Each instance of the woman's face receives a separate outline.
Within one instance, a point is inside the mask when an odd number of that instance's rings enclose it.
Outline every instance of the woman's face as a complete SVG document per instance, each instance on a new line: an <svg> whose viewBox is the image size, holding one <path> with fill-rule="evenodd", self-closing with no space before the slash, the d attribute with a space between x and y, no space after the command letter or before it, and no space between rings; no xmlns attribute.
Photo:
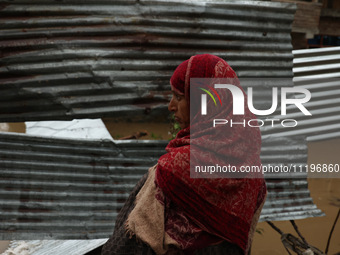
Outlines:
<svg viewBox="0 0 340 255"><path fill-rule="evenodd" d="M174 112L175 120L175 121L179 123L179 124L182 130L183 129L189 126L190 122L190 115L189 104L185 98L185 97L186 96L177 94L175 91L172 91L172 98L168 106L168 110L172 112Z"/></svg>

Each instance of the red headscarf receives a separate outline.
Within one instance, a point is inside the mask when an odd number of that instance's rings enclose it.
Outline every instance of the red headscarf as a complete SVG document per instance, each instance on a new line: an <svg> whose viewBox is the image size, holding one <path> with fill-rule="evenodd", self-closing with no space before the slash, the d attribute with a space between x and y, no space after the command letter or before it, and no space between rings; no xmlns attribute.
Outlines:
<svg viewBox="0 0 340 255"><path fill-rule="evenodd" d="M190 163L200 165L209 163L213 164L237 166L238 171L242 165L259 166L261 163L260 158L261 136L258 128L240 125L229 127L222 125L212 128L212 119L225 119L239 122L244 120L256 119L245 104L245 115L233 115L232 110L233 101L230 92L225 89L220 94L223 102L228 102L226 106L217 110L203 121L196 122L198 113L192 115L190 126L180 131L175 139L170 142L166 149L168 153L159 158L156 174L156 184L170 201L168 211L168 234L181 243L186 243L187 250L199 248L213 244L221 240L225 240L239 246L243 251L247 252L259 214L265 199L266 187L262 176L244 176L244 178L190 178ZM241 88L235 72L223 59L209 54L194 56L178 66L171 78L172 89L185 96L186 100L190 102L190 78L227 78L233 84ZM181 225L185 225L184 217L194 224L187 224L185 232L190 232L189 236L194 237L192 241L184 240L186 236L182 234L177 235L175 231L184 232L169 226L180 219ZM190 159L190 150L195 151L194 155L200 155Z"/></svg>

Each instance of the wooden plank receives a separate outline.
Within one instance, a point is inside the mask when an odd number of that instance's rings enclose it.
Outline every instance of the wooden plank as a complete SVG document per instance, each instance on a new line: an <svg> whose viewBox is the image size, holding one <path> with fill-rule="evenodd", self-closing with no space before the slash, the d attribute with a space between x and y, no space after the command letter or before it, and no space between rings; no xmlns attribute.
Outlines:
<svg viewBox="0 0 340 255"><path fill-rule="evenodd" d="M297 8L292 26L292 32L311 34L318 34L319 32L319 22L322 4L321 3L313 2L305 2L290 0L274 0L272 1L280 2L295 3L297 6Z"/></svg>

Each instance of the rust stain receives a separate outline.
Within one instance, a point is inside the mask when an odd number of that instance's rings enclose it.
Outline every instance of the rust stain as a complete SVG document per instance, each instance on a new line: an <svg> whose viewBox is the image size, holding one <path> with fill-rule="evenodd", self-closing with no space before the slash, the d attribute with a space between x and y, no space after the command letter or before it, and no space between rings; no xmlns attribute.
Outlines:
<svg viewBox="0 0 340 255"><path fill-rule="evenodd" d="M21 205L18 210L18 212L25 213L48 213L53 211L49 209L37 208L30 208L27 206Z"/></svg>
<svg viewBox="0 0 340 255"><path fill-rule="evenodd" d="M10 4L6 4L2 3L0 5L0 10L4 10L7 6L10 6Z"/></svg>
<svg viewBox="0 0 340 255"><path fill-rule="evenodd" d="M122 166L127 167L139 166L137 165L139 164L132 163L122 163Z"/></svg>
<svg viewBox="0 0 340 255"><path fill-rule="evenodd" d="M105 181L100 181L92 180L91 183L94 184L106 184L109 182Z"/></svg>
<svg viewBox="0 0 340 255"><path fill-rule="evenodd" d="M18 222L27 223L39 223L44 221L39 219L34 218L24 217L18 217L17 220Z"/></svg>

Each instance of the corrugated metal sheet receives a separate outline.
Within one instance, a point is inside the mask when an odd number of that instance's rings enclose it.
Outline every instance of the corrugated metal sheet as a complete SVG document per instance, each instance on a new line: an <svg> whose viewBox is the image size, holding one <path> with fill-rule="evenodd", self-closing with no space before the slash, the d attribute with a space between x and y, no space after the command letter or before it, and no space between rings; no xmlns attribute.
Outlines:
<svg viewBox="0 0 340 255"><path fill-rule="evenodd" d="M314 205L308 189L307 173L299 173L298 171L288 175L276 174L265 174L268 192L268 195L260 216L260 221L277 221L302 219L310 217L315 217L322 216L325 214ZM284 137L274 137L270 135L266 135L262 137L261 157L262 164L281 165L287 166L292 165L298 166L305 165L307 161L307 147L304 136Z"/></svg>
<svg viewBox="0 0 340 255"><path fill-rule="evenodd" d="M35 255L81 255L86 254L91 251L105 243L107 239L94 239L90 240L41 240L11 241L10 248L5 251L2 255L22 255L26 254Z"/></svg>
<svg viewBox="0 0 340 255"><path fill-rule="evenodd" d="M234 67L241 79L252 77L262 78L266 77L289 78L282 86L292 85L292 59L290 35L295 6L290 4L254 1L198 2L158 1L85 1L80 5L78 1L56 2L37 0L33 6L29 0L7 1L0 11L2 30L0 34L1 64L0 71L0 121L19 121L128 116L141 117L165 115L169 89L168 80L175 67L193 54L212 53L224 58ZM2 177L0 181L1 216L0 237L4 239L44 239L105 238L111 234L116 214L136 182L164 151L165 141L127 141L121 142L42 138L23 135L0 134L0 165ZM269 195L261 216L261 220L275 220L296 219L322 215L310 198L305 175L294 175L295 179L285 180L268 179ZM302 164L307 162L306 143L303 136L282 137L281 129L264 131L262 157L263 163ZM257 102L266 104L268 100L268 90L258 89ZM278 85L272 81L266 88Z"/></svg>
<svg viewBox="0 0 340 255"><path fill-rule="evenodd" d="M99 140L104 139L114 140L111 136L102 119L77 119L70 121L47 121L29 122L25 122L26 130L26 134L38 136L58 137L63 138L80 138L95 139Z"/></svg>
<svg viewBox="0 0 340 255"><path fill-rule="evenodd" d="M107 238L112 232L115 218L133 186L149 167L156 163L158 158L165 152L166 141L144 141L140 140L120 141L79 140L36 137L27 135L19 135L4 133L0 133L0 168L1 172L0 189L1 206L0 217L0 239L80 239ZM269 194L261 216L261 220L274 220L297 219L322 215L321 211L314 205L309 195L306 177L302 175L298 178L292 179L267 179ZM306 161L306 148L303 137L291 139L264 137L263 143L262 156L263 163L278 162L299 164Z"/></svg>
<svg viewBox="0 0 340 255"><path fill-rule="evenodd" d="M294 85L308 89L312 95L312 99L306 105L312 114L312 117L301 121L304 125L301 125L302 132L307 136L307 141L314 141L323 140L340 137L340 59L340 47L330 47L327 48L300 50L293 51L294 57L294 66L293 70L294 74Z"/></svg>
<svg viewBox="0 0 340 255"><path fill-rule="evenodd" d="M1 170L0 190L1 204L1 239L76 239L103 238L108 237L112 230L114 218L136 182L157 160L164 152L165 141L135 141L127 142L95 141L33 137L26 135L1 134L0 144Z"/></svg>
<svg viewBox="0 0 340 255"><path fill-rule="evenodd" d="M192 55L200 53L213 53L226 59L237 70L239 77L292 77L292 58L290 38L291 25L296 5L261 1L152 1L148 0L134 1L84 1L80 3L72 0L64 2L41 0L32 2L27 0L5 1L0 10L1 23L0 40L1 59L0 64L0 122L105 117L153 117L157 115L165 116L169 87L169 77L177 65Z"/></svg>
<svg viewBox="0 0 340 255"><path fill-rule="evenodd" d="M273 128L269 127L262 127L262 134L277 136L289 136L304 135L308 141L316 141L340 137L340 102L339 98L340 92L340 47L332 47L328 48L299 50L293 50L294 58L294 69L293 67L294 76L293 80L294 86L307 89L311 92L311 98L309 102L303 104L313 116L306 116L294 105L287 106L287 114L283 119L295 119L299 124L293 128L284 128L277 125ZM278 114L271 118L282 119L284 117ZM301 94L302 98L306 95ZM297 93L296 97L300 97Z"/></svg>

